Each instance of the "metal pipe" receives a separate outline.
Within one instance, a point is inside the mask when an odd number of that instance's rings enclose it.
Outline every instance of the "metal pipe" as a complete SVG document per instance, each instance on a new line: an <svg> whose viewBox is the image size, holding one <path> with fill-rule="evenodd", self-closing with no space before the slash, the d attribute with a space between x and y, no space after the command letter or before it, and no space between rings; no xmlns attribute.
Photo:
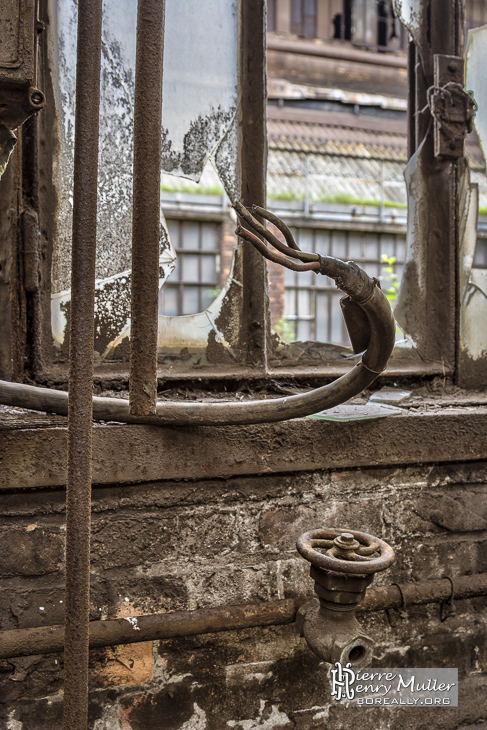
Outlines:
<svg viewBox="0 0 487 730"><path fill-rule="evenodd" d="M64 677L64 729L71 730L87 727L88 717L89 597L92 431L93 355L94 347L94 311L98 152L98 139L102 5L102 0L79 0L77 57L72 249L69 372L68 431L68 464L66 510L66 571Z"/></svg>
<svg viewBox="0 0 487 730"><path fill-rule="evenodd" d="M131 322L130 347L130 413L134 415L147 415L155 413L157 388L157 355L160 219L160 183L161 147L163 47L165 0L138 0L135 85L132 255Z"/></svg>
<svg viewBox="0 0 487 730"><path fill-rule="evenodd" d="M294 621L299 607L310 600L311 596L251 604L199 609L192 611L166 613L119 619L90 622L90 644L91 648L195 635L262 626L287 624ZM452 584L449 577L421 583L411 583L368 588L364 599L357 612L404 608L413 605L421 605L450 599L452 595ZM18 656L52 653L62 651L64 636L63 626L50 626L38 628L9 630L0 632L0 659ZM487 595L487 573L463 576L453 578L453 596L455 600Z"/></svg>
<svg viewBox="0 0 487 730"><path fill-rule="evenodd" d="M303 394L269 400L215 403L195 402L161 402L157 404L156 413L150 416L135 416L129 413L129 401L122 399L93 397L93 417L97 419L156 425L236 425L271 422L306 416L340 404L367 388L385 368L394 345L395 323L390 306L384 294L358 266L352 263L347 264L331 257L321 257L321 272L336 279L338 286L348 294L365 316L366 322L359 322L362 329L367 322L370 329L370 339L361 361L347 373L331 383ZM61 414L66 414L66 392L0 381L0 403Z"/></svg>

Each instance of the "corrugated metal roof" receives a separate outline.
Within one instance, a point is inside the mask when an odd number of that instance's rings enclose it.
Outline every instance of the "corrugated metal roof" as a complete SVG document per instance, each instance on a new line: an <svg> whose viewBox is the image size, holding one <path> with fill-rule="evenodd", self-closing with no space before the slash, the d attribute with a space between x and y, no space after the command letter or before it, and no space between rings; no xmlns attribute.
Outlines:
<svg viewBox="0 0 487 730"><path fill-rule="evenodd" d="M382 133L372 133L366 130L351 129L335 126L327 126L312 124L302 124L291 122L280 122L272 120L268 125L268 138L269 148L274 149L309 152L339 156L383 159L388 160L393 159L407 161L407 147L399 135Z"/></svg>
<svg viewBox="0 0 487 730"><path fill-rule="evenodd" d="M406 204L406 195L403 177L404 161L372 159L366 157L310 153L281 150L271 147L269 151L267 184L269 198L306 199L311 201L346 202L350 200L374 201L387 200L402 204Z"/></svg>
<svg viewBox="0 0 487 730"><path fill-rule="evenodd" d="M290 198L328 201L352 199L386 201L405 205L406 195L403 174L407 158L406 118L389 118L385 115L355 114L347 111L335 112L270 106L268 116L268 195L272 198ZM481 205L487 204L487 180L485 176L485 166L477 137L473 134L468 137L466 146L475 182L480 183Z"/></svg>
<svg viewBox="0 0 487 730"><path fill-rule="evenodd" d="M385 201L401 205L407 203L403 174L407 159L406 118L391 118L384 114L357 114L347 111L325 111L302 108L270 106L268 110L268 143L269 147L267 185L268 197L275 200L306 200L310 202L328 202ZM191 181L183 181L168 175L163 175L162 182L169 189L179 189L185 192L213 192L222 186L213 167L207 164L199 186ZM482 154L476 137L473 133L467 140L466 147L472 169L472 181L479 184L480 206L487 206L487 181Z"/></svg>

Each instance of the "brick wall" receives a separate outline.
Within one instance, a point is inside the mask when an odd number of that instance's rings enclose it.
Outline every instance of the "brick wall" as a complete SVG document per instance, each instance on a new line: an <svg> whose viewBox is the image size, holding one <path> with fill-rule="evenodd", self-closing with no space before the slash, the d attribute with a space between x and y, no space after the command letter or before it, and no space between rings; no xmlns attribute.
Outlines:
<svg viewBox="0 0 487 730"><path fill-rule="evenodd" d="M310 593L308 566L295 552L295 540L303 531L326 524L360 529L385 538L397 551L397 564L375 582L417 581L487 571L487 492L485 463L470 463L438 466L334 470L210 480L93 487L91 619L134 616L155 612L277 599ZM252 730L393 728L432 729L481 728L480 719L487 717L487 683L486 598L457 602L457 613L442 624L438 605L409 607L403 619L396 613L363 614L365 631L376 640L375 666L457 666L461 677L459 709L344 709L331 706L327 665L319 661L290 625L99 649L91 652L90 727L94 730ZM63 621L63 488L3 492L2 547L0 554L0 598L2 629L51 625ZM62 654L5 660L0 663L0 729L5 730L51 730L62 727Z"/></svg>

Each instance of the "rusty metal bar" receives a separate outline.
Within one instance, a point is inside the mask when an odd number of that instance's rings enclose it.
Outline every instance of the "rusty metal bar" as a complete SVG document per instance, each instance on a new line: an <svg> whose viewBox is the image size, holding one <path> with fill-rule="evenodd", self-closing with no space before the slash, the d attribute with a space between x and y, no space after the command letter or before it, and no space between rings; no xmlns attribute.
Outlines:
<svg viewBox="0 0 487 730"><path fill-rule="evenodd" d="M294 621L298 608L315 596L302 597L251 604L199 609L192 611L166 613L119 619L90 622L90 644L91 648L195 635L262 626L287 624ZM487 595L487 573L463 576L451 579L447 578L420 583L412 583L368 588L364 599L357 611L374 611L420 605L448 600L452 597L452 581L454 600L470 598ZM62 625L38 628L11 630L0 632L0 659L12 657L59 652L63 648L64 634Z"/></svg>
<svg viewBox="0 0 487 730"><path fill-rule="evenodd" d="M266 126L265 13L265 0L247 0L241 3L241 59L240 68L241 114L240 172L241 200L245 206L257 205L264 208L266 204ZM265 371L267 367L267 336L269 329L268 315L267 270L265 261L249 243L245 243L243 250L243 309L241 331L242 344L247 363Z"/></svg>
<svg viewBox="0 0 487 730"><path fill-rule="evenodd" d="M160 215L160 190L163 42L165 7L165 0L138 0L134 125L134 152L131 315L130 358L130 413L134 415L147 415L155 413L157 386L157 351Z"/></svg>
<svg viewBox="0 0 487 730"><path fill-rule="evenodd" d="M416 46L411 39L408 45L408 93L407 116L408 140L408 160L415 153L417 148L416 131L416 108L415 104L416 98Z"/></svg>
<svg viewBox="0 0 487 730"><path fill-rule="evenodd" d="M89 587L91 494L92 423L95 267L96 239L98 145L102 0L78 0L78 26L73 206L72 272L71 285L68 424L68 462L66 522L66 571L64 681L64 729L70 730L87 728L88 718Z"/></svg>

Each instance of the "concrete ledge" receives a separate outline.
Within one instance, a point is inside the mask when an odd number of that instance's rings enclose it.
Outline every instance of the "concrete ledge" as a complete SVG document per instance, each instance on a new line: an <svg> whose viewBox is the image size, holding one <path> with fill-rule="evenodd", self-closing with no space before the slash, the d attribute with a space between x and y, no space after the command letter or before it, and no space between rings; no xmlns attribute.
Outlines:
<svg viewBox="0 0 487 730"><path fill-rule="evenodd" d="M487 406L471 408L446 408L423 412L410 411L395 417L337 423L310 419L298 419L284 423L242 427L158 427L119 425L95 425L93 429L93 484L125 484L163 480L205 479L231 476L408 464L473 461L487 459ZM0 430L0 489L64 486L66 478L67 427Z"/></svg>

